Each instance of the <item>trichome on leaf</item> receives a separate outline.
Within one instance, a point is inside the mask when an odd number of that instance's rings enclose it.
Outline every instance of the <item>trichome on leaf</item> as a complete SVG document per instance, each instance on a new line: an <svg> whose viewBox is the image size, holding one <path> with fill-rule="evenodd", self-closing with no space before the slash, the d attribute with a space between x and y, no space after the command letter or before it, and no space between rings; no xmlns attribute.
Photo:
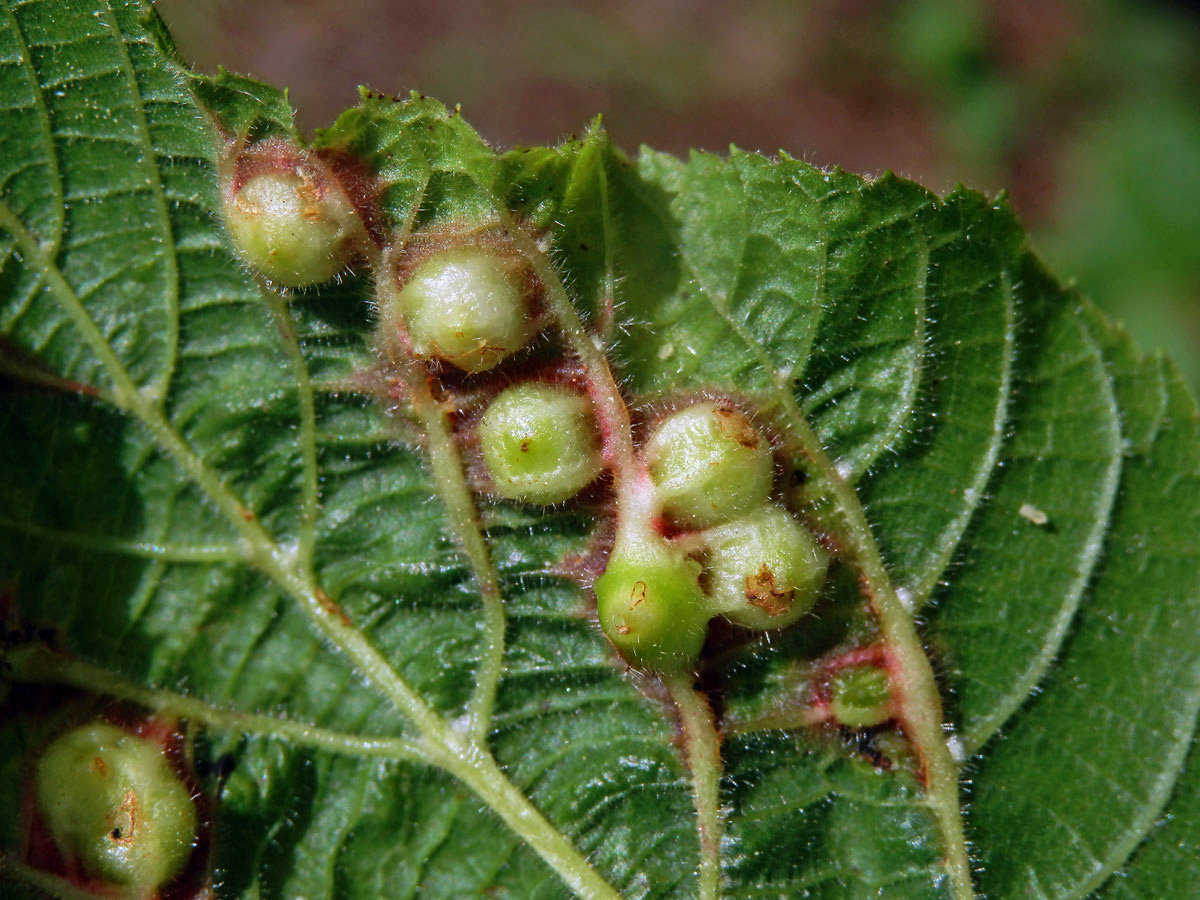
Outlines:
<svg viewBox="0 0 1200 900"><path fill-rule="evenodd" d="M202 785L215 804L211 889L220 897L553 896L699 898L769 895L964 900L977 896L1184 900L1200 876L1191 846L1200 817L1193 735L1200 702L1200 443L1194 403L1167 364L1145 356L1042 270L1005 205L962 190L942 199L889 174L873 180L734 150L728 158L619 153L597 125L560 146L497 152L434 100L370 94L307 142L297 133L284 94L247 78L186 72L149 7L134 0L22 0L0 19L0 317L8 440L0 447L3 616L19 639L4 649L12 713L0 727L0 776L14 786L52 739L45 699L112 700L189 720L202 761L236 760L231 776ZM5 806L0 878L20 898L77 889L28 853L13 799ZM183 891L175 861L135 881L155 894ZM1018 527L1032 497L1055 528ZM54 651L31 636L54 627Z"/></svg>

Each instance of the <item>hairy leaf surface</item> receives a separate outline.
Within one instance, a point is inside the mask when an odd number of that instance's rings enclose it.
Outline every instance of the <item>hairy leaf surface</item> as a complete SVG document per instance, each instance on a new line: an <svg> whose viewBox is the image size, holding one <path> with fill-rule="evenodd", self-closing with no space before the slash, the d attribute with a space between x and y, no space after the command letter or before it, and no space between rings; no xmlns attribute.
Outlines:
<svg viewBox="0 0 1200 900"><path fill-rule="evenodd" d="M132 0L10 0L0 13L0 564L7 698L0 743L0 884L6 897L79 896L87 891L31 864L28 766L63 723L117 710L184 721L212 822L192 875L222 898L697 897L702 848L676 708L655 677L625 667L595 623L595 601L567 574L612 523L602 488L552 510L502 503L477 490L472 513L454 505L420 420L398 392L389 405L367 390L379 369L372 276L362 267L333 284L278 297L241 265L220 222L219 156L227 142L298 138L284 94L236 75L188 73L148 5ZM630 159L610 145L598 121L559 147L493 151L456 112L424 97L393 98L369 92L312 141L315 151L359 165L374 190L372 228L388 248L461 222L529 233L618 379L636 421L671 399L715 391L750 403L798 469L779 478L842 554L816 611L784 632L712 646L700 679L722 730L720 897L968 898L947 861L970 845L975 896L1184 900L1200 881L1200 804L1194 736L1200 697L1200 434L1195 404L1169 362L1145 355L1039 265L1007 205L961 189L943 198L889 174L875 180L742 151L677 159L646 149ZM937 674L942 704L912 701L943 721L962 776L939 785L921 737L890 725L862 733L804 720L802 705L820 662L878 641L893 651L886 610L917 628ZM498 689L479 709L479 683L492 647L504 647ZM553 329L528 353L538 362L575 353ZM485 616L488 572L498 581L504 621ZM482 568L463 547L478 533L490 561ZM477 746L462 736L481 715L486 728ZM475 487L468 454L449 462Z"/></svg>

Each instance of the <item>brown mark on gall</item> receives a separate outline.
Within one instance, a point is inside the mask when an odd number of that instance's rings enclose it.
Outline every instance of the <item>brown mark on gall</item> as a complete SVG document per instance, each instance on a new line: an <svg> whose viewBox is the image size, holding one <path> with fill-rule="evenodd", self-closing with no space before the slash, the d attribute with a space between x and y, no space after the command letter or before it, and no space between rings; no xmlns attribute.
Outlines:
<svg viewBox="0 0 1200 900"><path fill-rule="evenodd" d="M740 411L731 407L717 406L714 410L719 427L724 434L738 444L749 449L756 449L763 438L760 434Z"/></svg>
<svg viewBox="0 0 1200 900"><path fill-rule="evenodd" d="M785 614L791 609L795 591L791 589L781 591L776 586L774 572L764 563L759 572L747 577L745 594L748 601L753 605L763 610L769 616L777 616Z"/></svg>
<svg viewBox="0 0 1200 900"><path fill-rule="evenodd" d="M631 610L642 603L645 599L647 590L647 583L643 580L639 580L634 585L631 591L629 601L630 599L629 607Z"/></svg>

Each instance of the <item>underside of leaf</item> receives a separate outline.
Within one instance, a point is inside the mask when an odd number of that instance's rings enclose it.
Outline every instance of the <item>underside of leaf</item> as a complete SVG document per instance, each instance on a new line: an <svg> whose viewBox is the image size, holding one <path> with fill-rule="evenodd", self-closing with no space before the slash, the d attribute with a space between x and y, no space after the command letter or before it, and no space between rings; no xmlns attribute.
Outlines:
<svg viewBox="0 0 1200 900"><path fill-rule="evenodd" d="M439 102L371 93L308 142L297 133L283 92L237 75L187 72L149 5L133 0L13 0L0 11L0 602L5 634L0 675L0 883L5 897L92 897L112 887L72 866L47 830L26 781L54 737L96 719L163 738L196 788L199 827L191 857L155 896L241 898L569 897L1068 898L1184 900L1200 879L1200 802L1194 737L1200 692L1200 432L1195 403L1168 361L1146 355L1041 267L1007 205L961 189L943 198L890 174L873 179L752 153L625 156L596 123L561 145L496 151ZM829 567L810 610L785 627L753 630L706 612L698 648L666 665L605 638L592 587L645 501L645 446L674 410L734 409L770 450L772 481L755 501L801 525ZM352 238L339 276L315 287L281 291L239 255L221 217L240 158L283 148L329 180ZM528 291L527 321L500 354L483 347L471 364L386 329L385 280L408 275L448 247L501 259L492 283ZM595 419L585 474L548 504L499 488L480 447L479 421L506 387L545 383ZM704 596L715 538L671 509L646 524ZM746 582L766 621L787 593L766 565Z"/></svg>

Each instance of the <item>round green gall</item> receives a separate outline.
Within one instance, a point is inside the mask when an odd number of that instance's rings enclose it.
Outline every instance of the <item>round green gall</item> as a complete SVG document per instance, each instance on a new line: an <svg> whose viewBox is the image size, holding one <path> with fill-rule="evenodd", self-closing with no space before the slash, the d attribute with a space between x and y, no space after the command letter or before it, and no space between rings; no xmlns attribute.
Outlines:
<svg viewBox="0 0 1200 900"><path fill-rule="evenodd" d="M298 288L328 281L347 265L355 255L355 241L358 230L355 215L348 202L333 189L322 186L310 176L294 171L270 171L249 176L226 203L225 218L233 243L244 259L270 281L283 286Z"/></svg>
<svg viewBox="0 0 1200 900"><path fill-rule="evenodd" d="M574 496L595 479L601 470L599 439L588 398L578 392L562 387L531 382L510 387L501 392L484 413L477 431L482 455L496 493L507 499L543 504L562 502Z"/></svg>
<svg viewBox="0 0 1200 900"><path fill-rule="evenodd" d="M699 657L712 613L699 583L700 566L655 535L644 535L635 540L618 541L605 570L595 583L599 619L604 633L626 660L643 668L660 671L681 671L693 665Z"/></svg>
<svg viewBox="0 0 1200 900"><path fill-rule="evenodd" d="M736 624L759 631L787 626L812 608L823 584L828 564L828 555L806 528L784 509L769 505L748 516L709 530L703 536L707 550L708 587L716 611Z"/></svg>
<svg viewBox="0 0 1200 900"><path fill-rule="evenodd" d="M770 443L741 410L727 403L702 402L673 413L660 423L645 448L645 459L665 513L681 526L704 528L728 521L766 502L773 482L774 462Z"/></svg>
<svg viewBox="0 0 1200 900"><path fill-rule="evenodd" d="M868 664L846 666L837 672L830 681L830 708L837 723L850 728L865 728L881 724L894 716L890 682L887 671L877 666Z"/></svg>
<svg viewBox="0 0 1200 900"><path fill-rule="evenodd" d="M179 873L193 849L197 833L197 811L188 790L165 759L161 746L106 722L94 722L74 729L53 740L35 766L35 804L63 858L78 865L90 877L124 887L136 896L148 895Z"/></svg>
<svg viewBox="0 0 1200 900"><path fill-rule="evenodd" d="M436 252L415 268L398 292L381 303L381 316L385 329L403 323L415 356L443 360L467 372L476 373L491 369L530 340L538 327L530 309L525 278L519 265L483 247L463 247Z"/></svg>

